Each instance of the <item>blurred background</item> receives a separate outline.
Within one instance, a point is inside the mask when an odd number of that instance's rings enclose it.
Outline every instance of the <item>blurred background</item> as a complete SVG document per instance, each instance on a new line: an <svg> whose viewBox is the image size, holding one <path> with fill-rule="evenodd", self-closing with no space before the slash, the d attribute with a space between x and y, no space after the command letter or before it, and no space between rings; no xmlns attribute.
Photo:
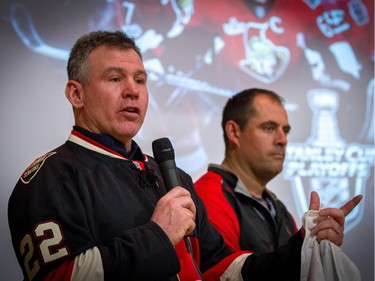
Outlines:
<svg viewBox="0 0 375 281"><path fill-rule="evenodd" d="M176 153L176 162L196 180L206 171L208 163L222 163L224 148L220 124L222 108L231 95L246 88L256 87L270 89L285 97L291 129L284 171L270 183L269 187L288 207L300 225L302 214L307 210L310 191L319 191L323 206L339 207L356 194L363 194L364 198L358 207L346 218L345 237L342 249L360 269L364 281L374 279L374 0L226 0L193 0L189 1L165 0L126 1L114 0L55 0L13 1L7 0L0 3L1 68L0 119L1 140L0 233L1 256L0 275L2 280L22 280L22 274L13 251L7 220L7 206L9 197L20 175L34 159L65 142L73 126L73 113L64 94L67 58L72 45L78 37L92 30L122 30L134 38L141 48L149 78L148 84L150 100L145 123L136 140L144 151L152 155L151 142L164 135L171 139Z"/></svg>

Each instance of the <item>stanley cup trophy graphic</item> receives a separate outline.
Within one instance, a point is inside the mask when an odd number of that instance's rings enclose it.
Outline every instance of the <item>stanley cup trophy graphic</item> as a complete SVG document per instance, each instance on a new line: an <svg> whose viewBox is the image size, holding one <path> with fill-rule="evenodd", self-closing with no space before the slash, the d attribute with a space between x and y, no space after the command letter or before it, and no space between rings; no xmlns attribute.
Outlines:
<svg viewBox="0 0 375 281"><path fill-rule="evenodd" d="M347 144L345 140L341 138L336 113L339 106L339 96L335 91L327 89L312 89L307 94L308 102L313 114L311 126L311 136L307 139L305 143L289 143L287 147L287 153L284 168L284 175L285 179L290 180L297 211L300 218L308 209L308 201L311 191L317 191L321 199L322 207L340 207L353 196L361 193L364 197L363 202L365 201L366 185L367 178L369 177L374 160L374 147L355 143ZM346 218L345 232L350 231L353 227L359 223L363 216L365 203L361 203Z"/></svg>

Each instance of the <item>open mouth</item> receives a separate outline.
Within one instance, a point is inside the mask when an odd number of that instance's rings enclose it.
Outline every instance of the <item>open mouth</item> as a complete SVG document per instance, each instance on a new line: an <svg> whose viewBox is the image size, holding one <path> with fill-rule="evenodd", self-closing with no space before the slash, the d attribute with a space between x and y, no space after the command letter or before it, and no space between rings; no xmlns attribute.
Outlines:
<svg viewBox="0 0 375 281"><path fill-rule="evenodd" d="M134 113L139 114L139 109L136 107L127 107L121 110L121 112L123 112Z"/></svg>

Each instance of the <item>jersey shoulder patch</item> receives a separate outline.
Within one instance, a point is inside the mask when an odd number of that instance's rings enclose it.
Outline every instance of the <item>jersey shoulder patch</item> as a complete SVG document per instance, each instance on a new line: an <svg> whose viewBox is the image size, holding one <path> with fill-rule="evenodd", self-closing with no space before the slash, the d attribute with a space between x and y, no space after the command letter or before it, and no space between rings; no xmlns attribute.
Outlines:
<svg viewBox="0 0 375 281"><path fill-rule="evenodd" d="M41 156L34 160L31 164L24 172L21 176L21 180L24 184L28 184L35 176L39 171L43 165L46 159L51 156L57 153L55 152L49 152Z"/></svg>

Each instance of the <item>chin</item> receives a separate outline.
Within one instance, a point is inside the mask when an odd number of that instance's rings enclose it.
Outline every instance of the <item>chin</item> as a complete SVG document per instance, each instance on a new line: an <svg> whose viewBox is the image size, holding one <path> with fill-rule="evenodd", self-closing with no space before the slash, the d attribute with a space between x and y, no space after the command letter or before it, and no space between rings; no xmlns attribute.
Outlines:
<svg viewBox="0 0 375 281"><path fill-rule="evenodd" d="M282 166L275 166L273 170L275 174L276 175L282 172L283 168Z"/></svg>

